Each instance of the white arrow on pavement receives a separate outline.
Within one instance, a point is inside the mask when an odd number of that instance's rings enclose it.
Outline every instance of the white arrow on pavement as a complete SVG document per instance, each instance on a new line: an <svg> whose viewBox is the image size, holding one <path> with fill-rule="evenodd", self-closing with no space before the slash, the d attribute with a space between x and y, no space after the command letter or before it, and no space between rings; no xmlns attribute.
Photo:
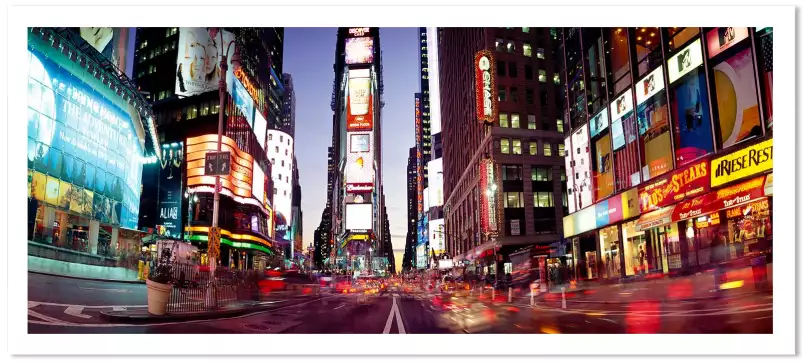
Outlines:
<svg viewBox="0 0 803 362"><path fill-rule="evenodd" d="M64 312L64 313L69 315L86 319L90 319L91 317L90 315L82 314L83 308L84 307L76 306L69 306Z"/></svg>

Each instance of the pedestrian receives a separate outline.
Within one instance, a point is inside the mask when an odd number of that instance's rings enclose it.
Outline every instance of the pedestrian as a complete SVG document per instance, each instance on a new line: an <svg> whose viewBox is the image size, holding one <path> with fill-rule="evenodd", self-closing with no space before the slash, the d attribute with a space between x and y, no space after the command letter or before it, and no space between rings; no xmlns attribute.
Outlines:
<svg viewBox="0 0 803 362"><path fill-rule="evenodd" d="M646 255L644 250L643 245L639 245L639 250L638 254L639 262L638 268L640 274L644 274L646 272L645 263Z"/></svg>
<svg viewBox="0 0 803 362"><path fill-rule="evenodd" d="M721 297L721 291L720 286L724 281L724 263L727 259L727 241L724 234L721 230L716 233L711 245L711 262L715 268L714 273L714 284L717 297Z"/></svg>

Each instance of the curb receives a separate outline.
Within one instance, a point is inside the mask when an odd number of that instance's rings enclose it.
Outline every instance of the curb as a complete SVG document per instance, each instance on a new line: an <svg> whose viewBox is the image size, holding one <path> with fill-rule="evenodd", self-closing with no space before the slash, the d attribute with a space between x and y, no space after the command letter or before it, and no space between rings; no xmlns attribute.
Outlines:
<svg viewBox="0 0 803 362"><path fill-rule="evenodd" d="M83 277L75 276L59 274L49 273L45 272L28 270L28 273L67 278L72 279L84 280L102 282L118 283L137 284L145 284L145 281L135 280L120 280L106 279Z"/></svg>
<svg viewBox="0 0 803 362"><path fill-rule="evenodd" d="M720 299L722 300L742 298L752 296L773 295L772 291L759 291L757 292L750 292L728 295L724 295L720 297L715 296L674 299L647 299L623 301L590 300L575 300L567 299L566 302L569 303L604 304L621 304L644 303L657 303L680 302L690 302L712 300ZM540 303L546 301L543 297L534 299ZM560 299L551 301L560 302Z"/></svg>

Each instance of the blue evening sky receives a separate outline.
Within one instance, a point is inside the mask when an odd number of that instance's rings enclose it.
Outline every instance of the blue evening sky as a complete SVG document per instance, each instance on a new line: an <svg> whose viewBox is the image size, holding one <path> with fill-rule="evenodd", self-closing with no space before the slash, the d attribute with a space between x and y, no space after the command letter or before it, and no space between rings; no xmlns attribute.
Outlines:
<svg viewBox="0 0 803 362"><path fill-rule="evenodd" d="M303 237L305 247L313 243L315 230L321 221L321 214L326 202L327 166L327 147L331 144L332 114L330 104L334 74L333 67L335 56L336 28L285 28L284 53L284 72L292 75L296 99L296 128L295 153L297 158L302 189ZM384 94L385 106L382 111L383 171L383 181L392 239L393 249L403 249L406 235L406 167L409 147L414 146L414 95L419 89L419 57L417 28L380 28L380 35L383 57Z"/></svg>

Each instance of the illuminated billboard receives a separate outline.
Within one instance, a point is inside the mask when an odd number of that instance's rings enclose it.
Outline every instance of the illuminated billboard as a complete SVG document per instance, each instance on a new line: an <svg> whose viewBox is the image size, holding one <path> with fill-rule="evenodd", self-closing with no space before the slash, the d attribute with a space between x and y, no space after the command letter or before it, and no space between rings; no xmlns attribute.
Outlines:
<svg viewBox="0 0 803 362"><path fill-rule="evenodd" d="M276 224L276 240L291 241L292 211L293 163L294 142L292 137L288 134L284 132L276 130L268 130L267 154L272 163L272 178L274 187L273 202Z"/></svg>
<svg viewBox="0 0 803 362"><path fill-rule="evenodd" d="M442 206L444 202L443 189L443 159L439 158L429 162L428 165L429 195L429 199L430 207L435 207Z"/></svg>
<svg viewBox="0 0 803 362"><path fill-rule="evenodd" d="M258 109L255 113L253 129L259 143L261 149L265 149L266 134L267 128L267 122L260 111Z"/></svg>
<svg viewBox="0 0 803 362"><path fill-rule="evenodd" d="M357 37L355 38L347 38L345 41L345 52L346 64L352 65L353 64L364 64L373 62L373 37Z"/></svg>
<svg viewBox="0 0 803 362"><path fill-rule="evenodd" d="M495 61L492 53L487 50L483 50L475 54L476 106L476 111L477 119L481 122L491 124L496 122L498 113L498 101L497 88L495 83L496 67Z"/></svg>
<svg viewBox="0 0 803 362"><path fill-rule="evenodd" d="M429 222L429 249L437 253L441 253L445 250L446 240L446 235L444 229L444 219L436 219Z"/></svg>
<svg viewBox="0 0 803 362"><path fill-rule="evenodd" d="M426 246L424 245L418 245L416 248L416 267L419 269L423 269L427 267L427 261Z"/></svg>
<svg viewBox="0 0 803 362"><path fill-rule="evenodd" d="M368 130L373 130L373 108L372 81L371 74L368 69L349 70L347 113L347 131Z"/></svg>
<svg viewBox="0 0 803 362"><path fill-rule="evenodd" d="M574 133L571 140L573 156L574 186L576 191L577 209L582 209L593 204L593 190L591 170L591 158L589 150L589 140L587 128L583 126Z"/></svg>
<svg viewBox="0 0 803 362"><path fill-rule="evenodd" d="M234 79L234 83L232 97L235 105L247 122L253 129L254 125L254 101L242 83L238 79Z"/></svg>
<svg viewBox="0 0 803 362"><path fill-rule="evenodd" d="M163 157L160 164L159 185L159 217L157 225L162 226L160 230L164 232L162 235L169 238L179 238L181 234L182 210L181 206L182 202L183 160L183 142L162 145L162 151Z"/></svg>
<svg viewBox="0 0 803 362"><path fill-rule="evenodd" d="M575 177L573 167L572 155L573 153L571 145L571 136L567 136L564 141L564 149L566 150L565 157L565 168L567 176L566 178L567 186L567 196L568 210L569 214L573 213L577 210L576 203L576 194L574 186L574 181Z"/></svg>
<svg viewBox="0 0 803 362"><path fill-rule="evenodd" d="M136 38L135 36L136 28L89 27L82 27L76 29L81 38L111 62L122 72L126 74L129 78L133 78L133 68Z"/></svg>
<svg viewBox="0 0 803 362"><path fill-rule="evenodd" d="M496 167L491 159L484 159L479 163L480 183L480 187L482 198L480 208L481 228L483 232L495 232L497 229L497 216L496 201L499 190L496 184L496 177L497 171Z"/></svg>
<svg viewBox="0 0 803 362"><path fill-rule="evenodd" d="M27 120L28 124L27 157L30 174L29 179L36 198L57 207L90 217L106 224L118 225L131 229L137 229L141 186L143 147L144 140L138 136L132 117L137 116L122 109L106 96L114 93L97 91L102 85L92 77L72 74L70 70L79 68L57 64L58 54L47 56L47 49L42 53L35 49L28 52ZM85 83L81 78L87 78L89 83Z"/></svg>
<svg viewBox="0 0 803 362"><path fill-rule="evenodd" d="M222 151L231 153L231 166L228 175L220 177L221 187L242 199L252 199L253 157L239 149L234 141L230 138L222 136ZM206 176L204 168L205 164L205 157L207 152L216 152L218 147L216 134L187 138L187 178L188 186L215 186L216 176ZM256 205L262 205L255 200L249 203Z"/></svg>
<svg viewBox="0 0 803 362"><path fill-rule="evenodd" d="M373 185L374 179L374 170L373 165L374 161L373 154L371 151L373 138L371 133L366 132L360 133L349 132L347 140L348 143L347 148L349 151L346 157L345 174L346 184L368 184Z"/></svg>
<svg viewBox="0 0 803 362"><path fill-rule="evenodd" d="M211 91L217 91L221 72L219 67L220 59L230 44L235 38L233 33L223 30L222 32L223 44L220 44L219 28L191 28L181 27L179 31L175 94L181 96L191 96ZM227 60L229 64L226 74L226 81L230 93L234 78L234 66L231 62L233 57L229 56ZM230 53L235 51L233 46Z"/></svg>
<svg viewBox="0 0 803 362"><path fill-rule="evenodd" d="M373 230L373 205L370 203L365 203L361 204L346 204L346 230Z"/></svg>
<svg viewBox="0 0 803 362"><path fill-rule="evenodd" d="M440 75L439 77L438 42L437 27L426 27L427 39L430 39L427 44L427 61L430 66L428 68L430 119L431 134L434 135L441 132L441 119L439 83Z"/></svg>

